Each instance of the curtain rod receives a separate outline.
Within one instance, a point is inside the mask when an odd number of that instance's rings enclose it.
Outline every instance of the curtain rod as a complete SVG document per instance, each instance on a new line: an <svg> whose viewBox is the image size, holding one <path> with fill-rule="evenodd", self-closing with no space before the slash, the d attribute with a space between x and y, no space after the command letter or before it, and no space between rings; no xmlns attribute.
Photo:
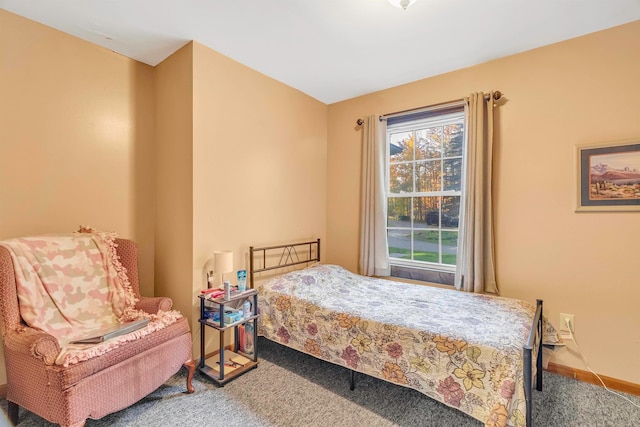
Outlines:
<svg viewBox="0 0 640 427"><path fill-rule="evenodd" d="M430 109L435 107L439 107L447 105L465 102L465 98L461 98L461 99L434 104L427 106L411 109L394 112L385 114L380 116L380 119L405 113L412 112L423 109ZM503 93L499 91L493 91L493 100L496 101L500 99L503 95ZM360 126L364 124L364 120L360 117L356 122L357 125ZM487 102L491 96L490 94L486 94L484 98Z"/></svg>

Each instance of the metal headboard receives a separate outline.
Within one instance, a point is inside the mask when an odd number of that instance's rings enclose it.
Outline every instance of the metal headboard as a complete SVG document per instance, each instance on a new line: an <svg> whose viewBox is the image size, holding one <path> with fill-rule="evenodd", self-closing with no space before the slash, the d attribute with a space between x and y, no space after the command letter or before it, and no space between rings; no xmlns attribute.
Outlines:
<svg viewBox="0 0 640 427"><path fill-rule="evenodd" d="M320 261L320 239L298 243L286 244L274 246L262 247L255 247L251 246L249 250L249 262L250 288L254 288L254 277L255 273L259 273L291 266ZM267 267L267 251L271 257L279 250L281 250L279 260L276 264ZM255 256L262 253L262 268L255 268ZM300 255L307 252L308 247L308 258L300 260Z"/></svg>

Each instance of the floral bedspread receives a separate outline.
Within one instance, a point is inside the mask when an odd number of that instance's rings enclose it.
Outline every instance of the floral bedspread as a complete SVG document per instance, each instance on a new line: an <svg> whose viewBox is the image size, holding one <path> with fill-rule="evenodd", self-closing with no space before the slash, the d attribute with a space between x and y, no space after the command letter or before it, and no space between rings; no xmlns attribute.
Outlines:
<svg viewBox="0 0 640 427"><path fill-rule="evenodd" d="M518 300L358 276L336 265L319 265L276 277L258 285L261 331L266 338L333 363L416 390L466 413L490 426L524 426L526 409L524 390L522 346L526 343L535 311L533 304ZM545 341L557 342L557 335L549 324L545 322Z"/></svg>

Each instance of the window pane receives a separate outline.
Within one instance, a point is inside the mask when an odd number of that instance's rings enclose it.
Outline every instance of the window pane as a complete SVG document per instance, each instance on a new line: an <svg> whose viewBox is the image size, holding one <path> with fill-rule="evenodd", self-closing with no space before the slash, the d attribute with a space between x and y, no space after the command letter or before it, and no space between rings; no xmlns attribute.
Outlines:
<svg viewBox="0 0 640 427"><path fill-rule="evenodd" d="M462 165L462 158L456 158L444 160L443 177L443 190L446 191L450 190L457 191L461 191Z"/></svg>
<svg viewBox="0 0 640 427"><path fill-rule="evenodd" d="M441 160L436 160L432 161L428 161L416 162L415 189L416 192L420 192L441 191Z"/></svg>
<svg viewBox="0 0 640 427"><path fill-rule="evenodd" d="M464 135L463 130L463 124L451 124L443 127L443 133L444 157L451 157L462 156L463 150Z"/></svg>
<svg viewBox="0 0 640 427"><path fill-rule="evenodd" d="M425 230L423 231L418 231L414 232L414 260L437 263L439 263L439 256L438 231L429 231Z"/></svg>
<svg viewBox="0 0 640 427"><path fill-rule="evenodd" d="M388 197L388 212L387 227L411 227L411 197Z"/></svg>
<svg viewBox="0 0 640 427"><path fill-rule="evenodd" d="M416 197L414 200L414 207L413 211L414 219L414 228L429 228L438 227L439 223L439 217L440 197Z"/></svg>
<svg viewBox="0 0 640 427"><path fill-rule="evenodd" d="M442 156L442 127L435 127L431 128L416 131L417 144L416 145L416 160L426 159L441 158Z"/></svg>
<svg viewBox="0 0 640 427"><path fill-rule="evenodd" d="M411 259L411 236L410 231L394 230L388 230L388 235L389 255L391 258L406 259Z"/></svg>
<svg viewBox="0 0 640 427"><path fill-rule="evenodd" d="M400 163L390 165L390 193L412 192L413 190L413 163Z"/></svg>
<svg viewBox="0 0 640 427"><path fill-rule="evenodd" d="M456 263L457 244L458 236L458 232L454 231L442 231L442 263L445 264L455 265Z"/></svg>
<svg viewBox="0 0 640 427"><path fill-rule="evenodd" d="M414 160L413 155L413 149L414 143L413 132L403 132L399 133L394 133L389 136L390 148L390 162L406 161L410 161Z"/></svg>
<svg viewBox="0 0 640 427"><path fill-rule="evenodd" d="M448 196L443 198L442 203L442 228L457 228L459 225L460 203L460 196Z"/></svg>

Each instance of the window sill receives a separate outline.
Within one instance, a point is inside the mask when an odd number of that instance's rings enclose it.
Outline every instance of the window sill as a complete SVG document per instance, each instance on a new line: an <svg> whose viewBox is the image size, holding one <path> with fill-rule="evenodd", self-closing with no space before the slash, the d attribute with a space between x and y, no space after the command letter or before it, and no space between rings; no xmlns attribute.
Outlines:
<svg viewBox="0 0 640 427"><path fill-rule="evenodd" d="M391 265L391 277L407 279L414 281L425 282L453 286L454 282L455 273L411 267L396 265Z"/></svg>

